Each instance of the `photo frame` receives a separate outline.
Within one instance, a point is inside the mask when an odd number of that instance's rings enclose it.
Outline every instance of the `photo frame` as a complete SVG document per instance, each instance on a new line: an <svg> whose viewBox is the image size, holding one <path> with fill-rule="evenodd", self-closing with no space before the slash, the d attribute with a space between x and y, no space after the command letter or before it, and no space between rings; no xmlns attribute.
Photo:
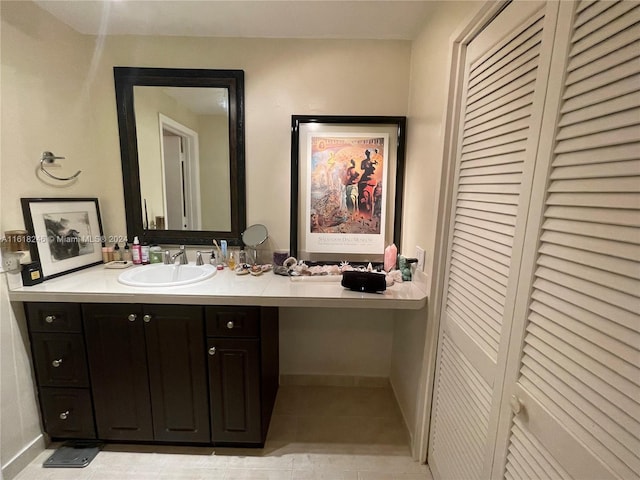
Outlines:
<svg viewBox="0 0 640 480"><path fill-rule="evenodd" d="M293 115L291 127L291 211L290 254L298 259L313 264L337 264L345 261L354 264L383 263L385 246L394 243L400 246L406 131L406 117L378 116L315 116Z"/></svg>
<svg viewBox="0 0 640 480"><path fill-rule="evenodd" d="M93 266L102 262L102 248L104 240L98 202L98 198L21 198L25 226L29 236L28 240L32 260L40 262L44 280Z"/></svg>

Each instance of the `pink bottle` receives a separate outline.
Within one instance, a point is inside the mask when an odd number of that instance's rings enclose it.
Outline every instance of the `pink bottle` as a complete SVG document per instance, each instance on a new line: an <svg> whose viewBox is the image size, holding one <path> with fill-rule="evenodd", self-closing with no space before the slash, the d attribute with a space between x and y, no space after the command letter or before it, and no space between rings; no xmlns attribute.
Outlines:
<svg viewBox="0 0 640 480"><path fill-rule="evenodd" d="M397 254L398 254L396 244L391 244L385 248L384 255L384 271L389 272L396 268Z"/></svg>
<svg viewBox="0 0 640 480"><path fill-rule="evenodd" d="M142 264L142 257L141 246L137 235L136 237L135 235L132 247L132 257L133 263L137 265Z"/></svg>

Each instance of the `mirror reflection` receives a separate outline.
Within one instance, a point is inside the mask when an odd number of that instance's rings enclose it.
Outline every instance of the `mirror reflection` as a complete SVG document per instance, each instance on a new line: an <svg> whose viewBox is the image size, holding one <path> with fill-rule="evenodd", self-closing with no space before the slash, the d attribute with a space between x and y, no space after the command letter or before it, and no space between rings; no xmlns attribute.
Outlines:
<svg viewBox="0 0 640 480"><path fill-rule="evenodd" d="M227 231L231 229L230 200L229 144L229 97L227 88L202 88L134 86L134 108L136 123L142 212L146 229L193 230L206 230Z"/></svg>

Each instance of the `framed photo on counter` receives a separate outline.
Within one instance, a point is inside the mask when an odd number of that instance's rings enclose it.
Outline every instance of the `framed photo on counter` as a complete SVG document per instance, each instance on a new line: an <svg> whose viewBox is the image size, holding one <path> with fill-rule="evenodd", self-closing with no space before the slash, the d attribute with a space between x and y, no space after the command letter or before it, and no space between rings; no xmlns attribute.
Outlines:
<svg viewBox="0 0 640 480"><path fill-rule="evenodd" d="M25 226L28 232L30 249L32 260L40 262L44 280L102 263L102 248L104 241L98 202L98 198L21 198Z"/></svg>

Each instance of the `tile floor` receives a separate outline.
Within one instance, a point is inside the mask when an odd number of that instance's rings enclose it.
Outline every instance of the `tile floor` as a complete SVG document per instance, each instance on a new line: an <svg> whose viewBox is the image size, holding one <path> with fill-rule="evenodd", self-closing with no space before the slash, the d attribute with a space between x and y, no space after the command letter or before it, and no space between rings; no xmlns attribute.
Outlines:
<svg viewBox="0 0 640 480"><path fill-rule="evenodd" d="M88 466L81 469L42 468L42 464L54 450L46 450L16 476L14 480L175 480L432 480L428 468L412 460L398 407L391 390L387 388L296 386L280 386L265 449L245 449L108 444Z"/></svg>

